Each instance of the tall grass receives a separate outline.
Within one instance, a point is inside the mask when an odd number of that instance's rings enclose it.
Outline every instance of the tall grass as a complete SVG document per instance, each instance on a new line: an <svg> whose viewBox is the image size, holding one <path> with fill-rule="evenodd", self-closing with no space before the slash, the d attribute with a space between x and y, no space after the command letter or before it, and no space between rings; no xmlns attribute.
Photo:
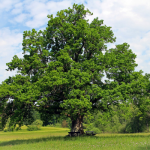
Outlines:
<svg viewBox="0 0 150 150"><path fill-rule="evenodd" d="M95 136L91 136L69 137L66 136L70 130L66 128L46 127L42 127L42 129L38 131L27 131L25 127L23 127L22 130L13 132L13 133L0 131L0 150L87 150L118 150L143 150L150 149L150 134L148 133L125 134L98 134Z"/></svg>

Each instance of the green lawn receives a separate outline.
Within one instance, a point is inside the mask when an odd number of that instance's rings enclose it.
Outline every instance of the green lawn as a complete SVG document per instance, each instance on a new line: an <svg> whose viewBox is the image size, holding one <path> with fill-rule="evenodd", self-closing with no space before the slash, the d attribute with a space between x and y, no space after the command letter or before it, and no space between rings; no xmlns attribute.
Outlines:
<svg viewBox="0 0 150 150"><path fill-rule="evenodd" d="M22 127L22 130L13 132L4 132L0 131L0 150L96 150L144 150L148 149L150 150L150 135L149 133L129 134L99 134L95 136L83 137L66 137L69 131L70 130L65 128L47 127L42 127L42 129L38 131L27 131L25 127Z"/></svg>

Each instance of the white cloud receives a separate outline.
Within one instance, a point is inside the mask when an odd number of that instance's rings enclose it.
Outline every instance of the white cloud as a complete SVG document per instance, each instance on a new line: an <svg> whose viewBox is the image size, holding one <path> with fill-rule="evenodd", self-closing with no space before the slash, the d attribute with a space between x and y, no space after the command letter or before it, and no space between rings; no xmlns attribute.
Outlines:
<svg viewBox="0 0 150 150"><path fill-rule="evenodd" d="M21 45L23 37L23 36L20 32L19 34L17 29L11 31L8 27L6 28L2 28L0 31L0 81L6 80L5 79L9 76L13 75L17 72L15 71L10 72L5 70L6 69L7 69L6 63L10 62L12 59L14 55L19 55L17 54L21 49ZM20 55L20 52L19 53Z"/></svg>
<svg viewBox="0 0 150 150"><path fill-rule="evenodd" d="M10 0L0 0L0 9L1 13L3 11L9 11L15 4L16 3L20 1L18 0L12 0L14 1Z"/></svg>
<svg viewBox="0 0 150 150"><path fill-rule="evenodd" d="M23 8L23 5L22 7L23 3L18 3L14 5L14 9L10 12L14 15L19 14L22 12Z"/></svg>
<svg viewBox="0 0 150 150"><path fill-rule="evenodd" d="M22 49L23 31L30 30L34 27L37 31L46 29L49 18L46 16L53 14L53 17L56 17L56 13L61 10L68 9L68 7L72 8L73 3L80 4L84 3L85 9L89 9L94 14L91 16L87 14L86 19L89 19L89 24L94 18L98 17L99 20L104 20L104 25L112 27L111 30L113 30L115 38L117 36L116 43L108 44L108 49L115 48L115 44L121 44L126 42L130 45L130 49L137 55L136 62L138 66L135 71L142 69L144 72L144 74L150 72L149 68L150 62L150 45L149 41L150 37L150 19L149 15L150 13L150 9L149 0L142 1L140 0L135 1L133 0L119 1L121 0L106 0L102 1L98 0L92 0L86 1L87 5L83 0L68 0L60 1L38 0L27 0L23 1L19 0L0 0L0 17L6 16L9 18L4 20L9 22L5 22L3 27L0 28L0 82L6 78L10 75L10 76L14 74L14 72L9 72L5 71L6 67L6 63L10 61L14 55L18 54L18 57L22 57Z"/></svg>
<svg viewBox="0 0 150 150"><path fill-rule="evenodd" d="M19 23L23 23L24 21L28 16L27 14L22 14L18 15L18 16L14 18L14 22L15 21Z"/></svg>
<svg viewBox="0 0 150 150"><path fill-rule="evenodd" d="M26 7L26 8L30 13L30 17L34 18L33 19L29 21L26 22L26 26L30 27L31 28L37 28L42 26L48 23L49 18L47 18L48 13L49 14L51 15L52 14L56 14L52 16L55 17L57 12L63 9L66 9L66 7L69 7L71 3L69 2L71 1L55 2L51 1L46 3L45 4L41 2L37 2L33 1L31 4Z"/></svg>
<svg viewBox="0 0 150 150"><path fill-rule="evenodd" d="M11 31L7 26L6 28L2 28L0 31L0 56L2 57L6 57L10 55L15 53L16 52L15 47L18 49L18 45L22 43L23 35L20 33L16 33L19 31L16 29Z"/></svg>

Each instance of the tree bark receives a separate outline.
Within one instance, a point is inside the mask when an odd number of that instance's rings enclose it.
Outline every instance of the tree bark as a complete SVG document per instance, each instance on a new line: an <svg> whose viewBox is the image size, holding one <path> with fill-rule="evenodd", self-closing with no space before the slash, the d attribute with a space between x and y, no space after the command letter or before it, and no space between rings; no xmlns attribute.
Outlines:
<svg viewBox="0 0 150 150"><path fill-rule="evenodd" d="M80 135L84 134L83 125L82 126L83 120L83 116L79 115L74 121L73 117L72 120L71 118L72 122L71 132L80 132Z"/></svg>

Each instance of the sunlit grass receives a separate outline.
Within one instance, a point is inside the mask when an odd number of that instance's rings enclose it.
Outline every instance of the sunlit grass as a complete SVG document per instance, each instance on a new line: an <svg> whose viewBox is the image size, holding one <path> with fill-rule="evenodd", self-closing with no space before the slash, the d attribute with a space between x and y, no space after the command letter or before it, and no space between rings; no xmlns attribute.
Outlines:
<svg viewBox="0 0 150 150"><path fill-rule="evenodd" d="M98 134L95 136L68 137L65 135L68 135L69 129L65 128L47 127L42 127L41 130L37 131L27 131L25 126L21 130L13 132L4 132L0 131L0 150L96 150L143 150L150 149L150 133L146 133L126 134Z"/></svg>
<svg viewBox="0 0 150 150"><path fill-rule="evenodd" d="M20 139L36 138L51 136L65 136L67 133L68 132L71 130L66 128L49 127L41 127L41 130L33 131L27 131L27 127L26 126L22 126L21 128L22 129L17 131L11 132L6 132L0 131L0 141L6 141Z"/></svg>

